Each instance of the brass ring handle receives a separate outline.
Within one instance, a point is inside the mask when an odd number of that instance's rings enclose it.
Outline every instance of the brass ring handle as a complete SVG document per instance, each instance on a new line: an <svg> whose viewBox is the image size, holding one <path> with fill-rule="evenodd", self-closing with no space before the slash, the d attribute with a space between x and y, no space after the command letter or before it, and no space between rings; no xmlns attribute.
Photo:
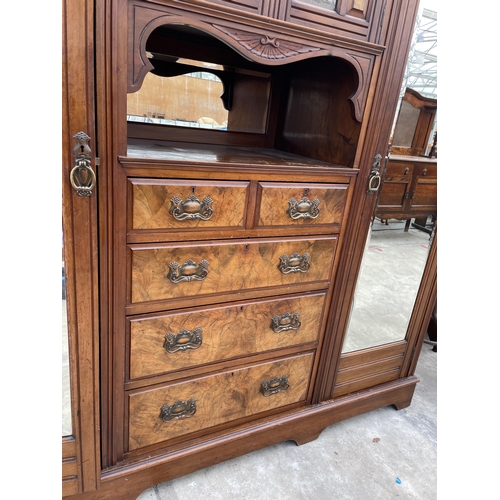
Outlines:
<svg viewBox="0 0 500 500"><path fill-rule="evenodd" d="M187 418L192 417L196 412L196 399L191 397L187 402L180 400L176 402L172 405L165 404L161 407L159 416L164 422L168 422L172 420Z"/></svg>
<svg viewBox="0 0 500 500"><path fill-rule="evenodd" d="M305 253L301 256L295 252L289 257L284 254L280 257L280 261L278 267L279 270L284 274L294 273L299 272L306 273L310 268L310 264L309 260L310 256L308 253Z"/></svg>
<svg viewBox="0 0 500 500"><path fill-rule="evenodd" d="M71 170L70 177L70 181L73 188L75 189L78 196L87 197L92 196L92 191L95 186L96 180L95 174L90 165L90 161L80 160L76 166Z"/></svg>
<svg viewBox="0 0 500 500"><path fill-rule="evenodd" d="M198 349L202 344L202 328L197 328L192 331L184 329L180 331L177 335L170 333L166 334L163 346L167 352L172 354L181 351L185 351L189 349Z"/></svg>
<svg viewBox="0 0 500 500"><path fill-rule="evenodd" d="M213 213L212 205L213 201L210 197L206 197L202 202L197 197L193 195L184 200L177 196L171 199L171 204L169 212L175 219L179 221L200 219L205 221L210 219L212 217Z"/></svg>
<svg viewBox="0 0 500 500"><path fill-rule="evenodd" d="M90 137L83 132L79 132L73 136L76 142L73 152L75 159L75 165L70 174L70 183L75 190L77 195L83 197L89 197L92 195L92 191L96 183L96 177L91 165L91 160L92 152L89 146Z"/></svg>
<svg viewBox="0 0 500 500"><path fill-rule="evenodd" d="M369 194L376 192L379 188L381 184L381 177L379 173L381 165L380 162L382 158L381 154L377 154L374 158L374 163L372 164L372 168L369 177L368 181L368 185L366 193Z"/></svg>
<svg viewBox="0 0 500 500"><path fill-rule="evenodd" d="M301 326L300 317L300 313L296 312L293 315L288 312L281 316L275 314L272 319L271 325L271 329L276 333L280 333L286 331L293 330L297 330Z"/></svg>
<svg viewBox="0 0 500 500"><path fill-rule="evenodd" d="M276 394L280 392L286 392L289 388L288 377L290 376L287 374L280 377L273 377L270 381L265 380L261 382L261 394L266 397Z"/></svg>
<svg viewBox="0 0 500 500"><path fill-rule="evenodd" d="M380 175L377 173L375 175L371 175L369 180L368 187L368 192L372 193L377 191L379 188L381 183L381 179Z"/></svg>
<svg viewBox="0 0 500 500"><path fill-rule="evenodd" d="M167 277L172 283L176 284L185 281L204 280L208 274L208 261L202 260L198 265L192 260L190 259L180 266L177 262L172 262L169 266L169 270Z"/></svg>
<svg viewBox="0 0 500 500"><path fill-rule="evenodd" d="M291 198L288 202L288 207L286 212L292 219L296 220L302 218L307 219L305 218L315 219L319 216L320 212L319 206L320 202L317 198L311 201L309 201L307 197L303 197L299 202L295 198Z"/></svg>

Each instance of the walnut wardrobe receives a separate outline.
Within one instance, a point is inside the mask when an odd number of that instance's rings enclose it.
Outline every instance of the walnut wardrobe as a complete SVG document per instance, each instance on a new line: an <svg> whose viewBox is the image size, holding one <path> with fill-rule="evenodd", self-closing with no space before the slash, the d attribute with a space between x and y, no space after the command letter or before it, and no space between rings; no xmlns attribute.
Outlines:
<svg viewBox="0 0 500 500"><path fill-rule="evenodd" d="M133 499L150 486L281 441L292 440L299 445L320 437L322 430L338 421L386 405L409 406L418 379L413 375L436 295L436 236L432 240L408 321L399 338L351 350L343 348L410 44L418 1L339 0L330 2L289 0L64 0L63 5L63 250L68 337L70 422L63 440L63 497L83 499Z"/></svg>

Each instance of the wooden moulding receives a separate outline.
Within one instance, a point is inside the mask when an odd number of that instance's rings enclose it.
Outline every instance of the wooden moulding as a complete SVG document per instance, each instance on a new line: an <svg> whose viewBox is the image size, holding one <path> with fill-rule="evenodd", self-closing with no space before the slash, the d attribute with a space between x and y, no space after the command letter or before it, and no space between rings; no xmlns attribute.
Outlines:
<svg viewBox="0 0 500 500"><path fill-rule="evenodd" d="M167 4L151 6L136 0L129 2L129 30L128 49L129 53L128 78L128 93L135 92L141 87L144 77L153 67L146 54L146 42L155 28L167 25L186 25L209 34L228 45L244 57L257 63L269 66L276 66L309 58L328 55L343 59L350 63L357 75L359 81L357 90L348 98L352 101L357 121L361 122L367 100L371 75L373 71L375 56L383 52L383 47L361 41L357 42L350 40L347 44L342 38L318 36L309 33L307 38L299 36L297 32L290 33L281 25L274 26L270 20L262 24L261 20L248 19L243 29L239 23L239 19L228 13L219 12L218 17L214 17L210 9L205 9L201 6L189 5L189 11L178 4L171 6Z"/></svg>
<svg viewBox="0 0 500 500"><path fill-rule="evenodd" d="M115 470L103 471L99 490L79 495L77 500L133 500L144 490L156 484L170 480L265 447L289 440L295 441L299 445L315 440L326 427L350 417L392 404L398 409L406 408L410 403L419 378L412 376L319 404L295 410L257 422L243 425L231 430L215 434L208 439L201 438L187 447L179 447L163 455L138 463L120 467Z"/></svg>

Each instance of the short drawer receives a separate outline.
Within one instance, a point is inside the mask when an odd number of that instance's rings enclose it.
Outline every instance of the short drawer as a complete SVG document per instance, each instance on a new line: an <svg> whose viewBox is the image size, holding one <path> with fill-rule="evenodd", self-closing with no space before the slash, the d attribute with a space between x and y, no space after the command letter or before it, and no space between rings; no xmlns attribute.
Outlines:
<svg viewBox="0 0 500 500"><path fill-rule="evenodd" d="M414 167L413 163L405 162L396 162L389 160L386 169L385 173L385 177L392 176L400 177L403 176L409 176L413 175Z"/></svg>
<svg viewBox="0 0 500 500"><path fill-rule="evenodd" d="M179 370L222 360L308 343L317 342L320 331L322 314L325 298L324 292L292 298L247 302L234 306L206 308L194 312L174 313L129 320L130 342L130 380Z"/></svg>
<svg viewBox="0 0 500 500"><path fill-rule="evenodd" d="M332 225L340 227L346 207L349 184L330 184L276 183L260 182L259 187L259 204L257 220L258 227L280 226L315 225Z"/></svg>
<svg viewBox="0 0 500 500"><path fill-rule="evenodd" d="M137 391L128 394L129 418L129 451L182 436L295 403L306 401L313 361L313 353L304 354L233 370L155 389Z"/></svg>
<svg viewBox="0 0 500 500"><path fill-rule="evenodd" d="M437 165L435 164L422 164L420 165L419 166L418 175L422 177L431 177L436 178L437 176Z"/></svg>
<svg viewBox="0 0 500 500"><path fill-rule="evenodd" d="M270 287L287 286L319 281L327 282L330 277L337 240L335 236L325 236L314 239L300 238L246 240L211 242L196 242L179 245L171 244L141 246L129 245L131 266L131 303L187 297L196 297L207 294L216 294Z"/></svg>
<svg viewBox="0 0 500 500"><path fill-rule="evenodd" d="M248 182L225 181L178 180L172 179L129 179L129 230L151 230L172 229L179 230L221 228L240 228L244 226L248 187Z"/></svg>

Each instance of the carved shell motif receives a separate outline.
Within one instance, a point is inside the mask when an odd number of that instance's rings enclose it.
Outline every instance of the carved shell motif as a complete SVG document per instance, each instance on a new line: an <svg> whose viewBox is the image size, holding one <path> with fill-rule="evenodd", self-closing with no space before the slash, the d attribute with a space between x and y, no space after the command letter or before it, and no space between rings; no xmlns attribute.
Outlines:
<svg viewBox="0 0 500 500"><path fill-rule="evenodd" d="M302 44L257 33L248 32L236 29L232 29L220 26L214 25L214 27L231 37L241 45L252 53L267 60L278 60L292 57L297 55L320 50L318 47L307 46Z"/></svg>

